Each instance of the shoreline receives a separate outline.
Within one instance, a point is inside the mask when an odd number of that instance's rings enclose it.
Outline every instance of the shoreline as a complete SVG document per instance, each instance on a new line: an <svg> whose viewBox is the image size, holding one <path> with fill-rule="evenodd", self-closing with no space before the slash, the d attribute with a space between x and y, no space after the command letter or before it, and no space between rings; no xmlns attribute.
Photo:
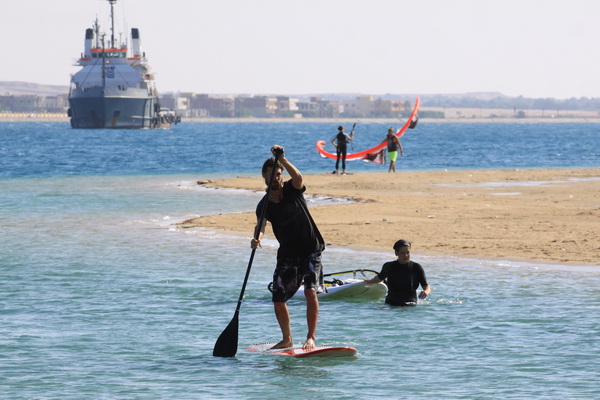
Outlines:
<svg viewBox="0 0 600 400"><path fill-rule="evenodd" d="M600 237L600 168L576 169L484 170L383 173L360 173L342 176L328 174L316 175L305 175L306 194L351 199L353 203L334 205L308 206L328 245L334 247L370 248L392 253L391 246L395 240L402 238L412 241L414 252L428 255L566 265L599 267ZM254 212L203 216L174 224L183 228L199 227L250 238L256 222ZM203 180L204 186L215 188L229 188L264 191L264 181L258 176ZM267 237L274 238L269 226L266 233Z"/></svg>
<svg viewBox="0 0 600 400"><path fill-rule="evenodd" d="M183 117L181 124L190 123L322 123L341 124L362 123L398 123L399 119L389 118L277 118L191 118ZM509 117L487 118L471 118L464 117L460 118L419 118L419 124L468 123L517 123L521 124L542 123L600 123L600 117L539 117L521 118ZM8 117L0 115L0 123L5 122L58 122L69 123L70 119L66 116L62 117Z"/></svg>

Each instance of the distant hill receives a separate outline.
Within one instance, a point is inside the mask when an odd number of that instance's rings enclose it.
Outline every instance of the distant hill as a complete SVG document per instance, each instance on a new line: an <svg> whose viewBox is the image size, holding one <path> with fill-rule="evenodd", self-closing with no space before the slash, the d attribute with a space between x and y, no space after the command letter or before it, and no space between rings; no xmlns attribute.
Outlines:
<svg viewBox="0 0 600 400"><path fill-rule="evenodd" d="M68 94L69 90L69 86L65 85L48 85L25 82L14 82L0 81L0 95L4 96L8 94L13 95L29 95L52 96Z"/></svg>

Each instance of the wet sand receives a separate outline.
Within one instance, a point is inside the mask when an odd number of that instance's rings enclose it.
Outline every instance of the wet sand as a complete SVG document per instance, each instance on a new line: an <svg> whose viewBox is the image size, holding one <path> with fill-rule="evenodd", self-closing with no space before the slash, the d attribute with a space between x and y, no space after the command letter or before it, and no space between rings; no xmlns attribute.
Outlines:
<svg viewBox="0 0 600 400"><path fill-rule="evenodd" d="M416 253L574 265L587 265L600 266L600 169L558 169L554 170L489 170L381 173L360 173L349 175L304 175L307 194L351 199L355 202L346 204L309 207L328 245L337 247L374 248L392 252L391 246L399 238L410 240ZM177 224L183 227L201 227L251 237L256 220L254 213L239 213L199 217ZM204 180L203 185L218 188L236 188L260 191L266 189L261 177ZM269 228L266 234L273 237Z"/></svg>

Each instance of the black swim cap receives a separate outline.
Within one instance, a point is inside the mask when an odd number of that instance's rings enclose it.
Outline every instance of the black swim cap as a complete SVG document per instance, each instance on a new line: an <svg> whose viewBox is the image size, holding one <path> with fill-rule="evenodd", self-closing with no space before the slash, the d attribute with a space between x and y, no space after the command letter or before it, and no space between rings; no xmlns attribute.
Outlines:
<svg viewBox="0 0 600 400"><path fill-rule="evenodd" d="M402 240L398 240L394 245L393 248L396 252L400 247L411 247L411 243L409 241L400 239Z"/></svg>

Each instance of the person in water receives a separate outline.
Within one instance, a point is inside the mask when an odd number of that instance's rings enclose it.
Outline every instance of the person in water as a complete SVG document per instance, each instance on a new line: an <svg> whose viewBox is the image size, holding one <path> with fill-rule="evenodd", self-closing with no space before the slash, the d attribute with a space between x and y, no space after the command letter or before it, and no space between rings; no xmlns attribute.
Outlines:
<svg viewBox="0 0 600 400"><path fill-rule="evenodd" d="M401 156L404 156L403 149L399 139L394 133L394 128L390 127L387 134L386 138L387 142L387 146L388 158L390 162L388 172L396 172L395 164L398 156L398 150Z"/></svg>
<svg viewBox="0 0 600 400"><path fill-rule="evenodd" d="M388 293L385 300L386 304L397 306L417 305L417 290L420 284L422 289L418 296L419 299L425 299L431 292L431 288L427 281L424 270L421 265L410 260L411 242L404 240L398 240L393 247L398 260L384 263L381 272L372 278L363 280L367 283L376 283L381 282L387 279Z"/></svg>
<svg viewBox="0 0 600 400"><path fill-rule="evenodd" d="M334 174L339 174L339 170L340 158L342 162L342 174L346 174L346 168L347 146L348 142L353 140L354 130L351 131L350 135L346 134L343 126L338 126L338 132L331 142L336 148L336 162Z"/></svg>
<svg viewBox="0 0 600 400"><path fill-rule="evenodd" d="M321 259L321 253L325 248L325 243L309 212L303 194L306 190L302 174L285 156L283 147L276 145L271 150L273 154L280 154L276 166L274 158L267 159L262 166L262 175L270 191L261 200L256 208L257 222L254 237L251 242L251 249L258 248L265 231L266 221L270 222L275 236L280 245L277 252L277 261L273 277L272 298L275 314L284 338L272 348L288 348L294 345L290 324L290 317L287 302L296 292L304 281L304 292L307 303L307 316L308 332L303 348L308 349L314 348L319 310L317 293L325 291ZM264 204L268 201L265 222L261 221L260 216ZM284 182L283 174L284 168L292 178ZM275 169L273 181L269 182L274 167Z"/></svg>

